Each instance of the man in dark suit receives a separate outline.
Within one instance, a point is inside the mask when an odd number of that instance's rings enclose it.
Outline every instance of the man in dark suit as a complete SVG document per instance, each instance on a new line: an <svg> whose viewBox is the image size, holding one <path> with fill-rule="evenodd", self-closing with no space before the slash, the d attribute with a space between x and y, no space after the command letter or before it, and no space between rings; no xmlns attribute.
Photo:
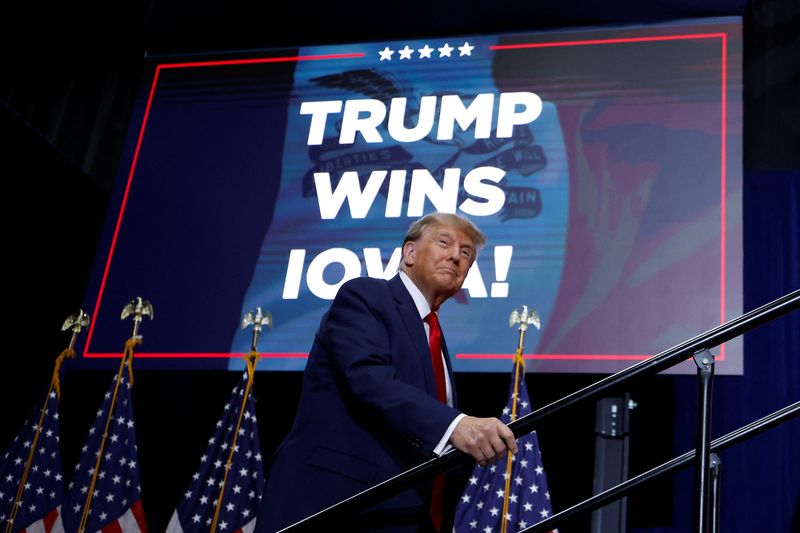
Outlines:
<svg viewBox="0 0 800 533"><path fill-rule="evenodd" d="M473 456L482 466L493 462L509 449L517 453L513 433L497 419L466 416L457 410L452 370L435 310L460 288L486 237L469 221L457 215L434 213L413 223L403 241L401 272L389 281L369 278L354 279L341 286L328 312L323 316L305 368L301 398L292 430L281 445L271 465L255 529L260 533L274 532L445 451L451 445ZM441 476L431 484L402 493L353 518L347 525L348 531L374 530L403 532L436 531L447 527Z"/></svg>

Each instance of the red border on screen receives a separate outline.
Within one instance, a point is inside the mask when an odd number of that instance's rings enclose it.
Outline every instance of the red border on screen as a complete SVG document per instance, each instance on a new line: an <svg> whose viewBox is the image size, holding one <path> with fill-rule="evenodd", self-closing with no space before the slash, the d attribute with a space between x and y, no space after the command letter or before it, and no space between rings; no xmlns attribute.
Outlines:
<svg viewBox="0 0 800 533"><path fill-rule="evenodd" d="M726 219L727 113L727 32L602 39L544 42L489 46L489 50L496 51L575 46L621 44L647 42L708 39L721 39L721 153L720 186L721 201L720 262L720 323L725 323L726 295L726 240L725 223ZM95 317L99 310L129 193L152 104L161 71L167 69L210 67L285 62L309 61L366 57L364 53L275 57L159 64L156 67L125 188L94 308ZM647 359L653 355L625 354L524 354L524 359L549 360L590 360L639 361ZM137 352L136 357L150 359L207 359L240 358L247 354L218 352L202 353L176 353ZM95 322L91 322L82 357L99 359L120 358L122 353L89 353ZM456 355L456 359L473 360L513 359L513 354L483 354L461 353ZM261 357L272 359L307 359L308 353L262 353ZM725 344L721 344L716 361L725 361Z"/></svg>

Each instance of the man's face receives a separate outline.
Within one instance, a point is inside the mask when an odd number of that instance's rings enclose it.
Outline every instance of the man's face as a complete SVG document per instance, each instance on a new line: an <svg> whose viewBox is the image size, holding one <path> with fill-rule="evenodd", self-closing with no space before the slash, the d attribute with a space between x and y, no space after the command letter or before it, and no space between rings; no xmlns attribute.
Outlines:
<svg viewBox="0 0 800 533"><path fill-rule="evenodd" d="M428 225L417 241L407 242L403 249L403 258L407 272L434 309L460 289L476 255L475 245L467 233L457 227L446 225Z"/></svg>

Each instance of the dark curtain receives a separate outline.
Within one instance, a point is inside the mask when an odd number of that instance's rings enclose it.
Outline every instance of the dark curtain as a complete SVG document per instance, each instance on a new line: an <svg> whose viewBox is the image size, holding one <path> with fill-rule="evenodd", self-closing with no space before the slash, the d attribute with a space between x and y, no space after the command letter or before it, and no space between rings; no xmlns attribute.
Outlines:
<svg viewBox="0 0 800 533"><path fill-rule="evenodd" d="M800 417L720 453L722 469L721 531L787 533L800 532ZM800 171L773 172L745 172L743 198L744 276L744 306L745 312L800 288ZM718 376L714 382L712 434L715 438L800 399L800 312L796 311L754 330L744 336L744 376ZM694 448L696 401L696 378L681 376L675 380L676 419L674 423L675 455ZM691 531L694 524L694 473L689 467L676 475L673 482L673 528L659 531Z"/></svg>

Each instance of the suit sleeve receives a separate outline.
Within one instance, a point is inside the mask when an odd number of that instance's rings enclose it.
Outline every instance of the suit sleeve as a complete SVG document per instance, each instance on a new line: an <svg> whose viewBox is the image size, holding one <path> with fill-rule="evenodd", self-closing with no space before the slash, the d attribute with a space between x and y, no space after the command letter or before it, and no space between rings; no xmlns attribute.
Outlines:
<svg viewBox="0 0 800 533"><path fill-rule="evenodd" d="M408 342L409 349L414 353L391 353L390 329L399 335L405 334L404 324L386 324L387 317L372 303L382 295L369 292L370 287L347 283L340 288L318 340L323 344L339 384L348 400L355 403L400 440L428 455L432 453L452 422L461 413L426 393L422 386L398 377L395 358L418 358L413 346ZM425 378L419 374L420 383ZM387 290L386 297L391 298Z"/></svg>

